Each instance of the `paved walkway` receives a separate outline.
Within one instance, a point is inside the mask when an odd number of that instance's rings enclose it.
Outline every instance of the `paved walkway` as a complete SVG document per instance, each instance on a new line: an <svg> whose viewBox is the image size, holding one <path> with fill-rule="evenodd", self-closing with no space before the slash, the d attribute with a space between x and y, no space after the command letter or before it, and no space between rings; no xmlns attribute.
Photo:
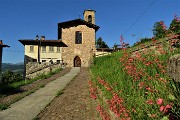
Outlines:
<svg viewBox="0 0 180 120"><path fill-rule="evenodd" d="M74 68L72 68L70 72L59 78L48 84L44 87L31 94L11 105L9 109L2 111L0 111L0 120L31 120L37 116L45 106L49 104L55 97L58 92L59 91L63 89L80 71L80 68L76 67Z"/></svg>

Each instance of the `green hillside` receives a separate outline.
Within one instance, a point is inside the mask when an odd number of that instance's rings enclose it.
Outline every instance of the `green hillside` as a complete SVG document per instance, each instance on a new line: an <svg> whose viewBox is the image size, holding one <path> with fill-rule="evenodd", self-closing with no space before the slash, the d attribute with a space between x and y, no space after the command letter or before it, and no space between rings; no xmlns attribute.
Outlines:
<svg viewBox="0 0 180 120"><path fill-rule="evenodd" d="M102 119L107 120L111 118L112 114L117 118L129 120L141 120L158 119L156 120L164 119L180 119L180 102L180 91L177 83L167 76L166 71L166 66L168 58L173 55L180 53L180 49L173 50L165 45L164 47L160 47L155 50L146 50L140 53L138 52L133 55L127 50L120 51L107 56L95 58L94 63L90 68L92 79L89 83L90 85L90 93L91 97L99 102L97 109L99 112Z"/></svg>
<svg viewBox="0 0 180 120"><path fill-rule="evenodd" d="M24 64L22 63L17 64L7 63L2 63L2 72L9 70L10 70L17 73L18 71L18 73L22 73L24 68Z"/></svg>

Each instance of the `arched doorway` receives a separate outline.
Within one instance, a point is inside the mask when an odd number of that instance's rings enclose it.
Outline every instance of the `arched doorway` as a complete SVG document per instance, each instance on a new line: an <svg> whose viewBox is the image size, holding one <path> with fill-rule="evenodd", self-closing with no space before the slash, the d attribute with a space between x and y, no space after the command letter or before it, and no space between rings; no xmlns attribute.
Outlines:
<svg viewBox="0 0 180 120"><path fill-rule="evenodd" d="M74 59L74 67L81 67L81 60L79 56L76 56Z"/></svg>

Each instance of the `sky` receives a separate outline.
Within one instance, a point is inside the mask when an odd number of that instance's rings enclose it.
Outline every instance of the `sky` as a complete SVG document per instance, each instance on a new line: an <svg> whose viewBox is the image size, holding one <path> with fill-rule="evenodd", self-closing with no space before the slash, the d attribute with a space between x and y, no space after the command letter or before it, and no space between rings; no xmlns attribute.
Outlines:
<svg viewBox="0 0 180 120"><path fill-rule="evenodd" d="M109 47L113 47L114 44L120 44L120 35L123 35L125 42L132 45L141 38L150 37L154 36L152 31L154 23L160 21L164 21L168 28L175 15L180 16L180 0L0 0L0 40L3 40L3 43L8 45L11 47L3 49L2 63L18 63L24 61L24 46L17 40L22 39L35 39L35 35L44 36L48 39L52 39L57 40L57 25L58 23L76 19L79 18L83 19L83 14L84 10L89 9L96 11L95 16L95 20L96 24L100 27L96 34L96 38L101 37L107 43Z"/></svg>

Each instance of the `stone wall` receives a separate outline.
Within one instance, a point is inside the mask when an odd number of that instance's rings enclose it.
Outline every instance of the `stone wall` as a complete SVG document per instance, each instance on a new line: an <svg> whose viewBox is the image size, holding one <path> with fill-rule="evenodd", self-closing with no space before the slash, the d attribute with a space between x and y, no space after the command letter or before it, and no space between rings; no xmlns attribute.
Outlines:
<svg viewBox="0 0 180 120"><path fill-rule="evenodd" d="M178 55L171 56L168 61L167 68L167 72L169 76L175 80L175 81L180 82L180 54L176 54Z"/></svg>
<svg viewBox="0 0 180 120"><path fill-rule="evenodd" d="M77 56L79 56L81 60L81 67L89 67L91 63L91 61L96 50L95 47L95 30L92 28L90 28L85 25L78 25L76 26L69 27L67 28L63 28L62 31L62 41L69 47L65 48L67 47L62 48L62 58L65 63L67 63L67 67L74 67L74 58ZM75 35L76 31L78 31L82 32L82 44L75 44Z"/></svg>
<svg viewBox="0 0 180 120"><path fill-rule="evenodd" d="M30 63L26 64L26 79L30 79L33 78L42 74L46 74L59 68L61 68L66 67L62 64L58 63L47 63L49 62L38 64L40 63L28 62Z"/></svg>

